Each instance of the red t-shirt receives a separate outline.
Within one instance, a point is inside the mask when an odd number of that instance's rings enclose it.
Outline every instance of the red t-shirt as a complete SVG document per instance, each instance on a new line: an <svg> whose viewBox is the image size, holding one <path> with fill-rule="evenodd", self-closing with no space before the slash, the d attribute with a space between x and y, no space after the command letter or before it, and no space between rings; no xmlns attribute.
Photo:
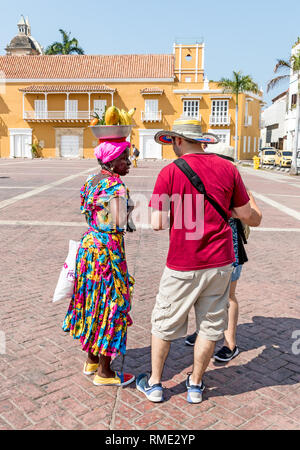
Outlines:
<svg viewBox="0 0 300 450"><path fill-rule="evenodd" d="M166 265L171 269L181 271L198 270L224 266L235 261L231 228L209 202L194 187L185 175L175 164L172 163L160 170L149 205L154 209L168 211L170 208L170 242ZM240 207L248 203L249 199L246 189L237 168L229 161L221 158L214 154L203 153L199 154L189 154L182 157L200 177L206 189L207 194L215 200L227 213L229 219L231 216L230 208Z"/></svg>

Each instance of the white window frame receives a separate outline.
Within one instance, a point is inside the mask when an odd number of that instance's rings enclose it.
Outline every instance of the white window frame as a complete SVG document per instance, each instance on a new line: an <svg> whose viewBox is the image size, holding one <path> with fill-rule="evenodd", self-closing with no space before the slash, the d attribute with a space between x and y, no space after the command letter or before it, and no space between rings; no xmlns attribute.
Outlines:
<svg viewBox="0 0 300 450"><path fill-rule="evenodd" d="M250 153L251 147L251 136L248 136L248 153Z"/></svg>
<svg viewBox="0 0 300 450"><path fill-rule="evenodd" d="M14 158L15 156L15 136L21 136L26 139L25 140L24 145L26 145L31 148L27 148L27 156L28 158L32 158L31 146L32 144L32 128L27 129L29 128L24 129L20 128L18 129L9 129L10 149L10 158Z"/></svg>
<svg viewBox="0 0 300 450"><path fill-rule="evenodd" d="M183 99L183 116L185 117L194 118L199 120L200 100L194 99Z"/></svg>
<svg viewBox="0 0 300 450"><path fill-rule="evenodd" d="M70 158L75 159L79 158L80 150L80 136L77 134L62 134L60 138L60 156L64 158ZM63 155L63 140L67 138L75 139L77 145L78 142L78 153L74 155L72 153L65 155Z"/></svg>
<svg viewBox="0 0 300 450"><path fill-rule="evenodd" d="M144 120L148 120L152 121L153 120L157 120L158 112L158 99L145 99L145 103L144 105L145 109L144 116Z"/></svg>
<svg viewBox="0 0 300 450"><path fill-rule="evenodd" d="M140 152L139 159L144 159L144 137L149 136L150 136L154 139L155 134L160 131L162 131L162 129L140 129L138 130L139 134L139 148ZM162 159L162 145L158 144L156 145L160 146L160 154L158 158L158 159Z"/></svg>
<svg viewBox="0 0 300 450"><path fill-rule="evenodd" d="M222 143L229 146L230 144L230 136L231 138L230 130L226 129L209 129L208 132L211 133L212 133L218 136L222 136L220 143Z"/></svg>
<svg viewBox="0 0 300 450"><path fill-rule="evenodd" d="M147 122L161 121L161 111L157 108L159 108L159 100L157 99L145 99L144 102L144 111L141 111L141 120Z"/></svg>
<svg viewBox="0 0 300 450"><path fill-rule="evenodd" d="M43 99L41 100L34 100L35 118L36 119L46 119L47 117L47 100Z"/></svg>
<svg viewBox="0 0 300 450"><path fill-rule="evenodd" d="M217 117L228 117L229 113L229 101L226 99L213 99L211 105L211 115Z"/></svg>
<svg viewBox="0 0 300 450"><path fill-rule="evenodd" d="M243 143L243 153L246 153L247 140L247 136L244 136Z"/></svg>
<svg viewBox="0 0 300 450"><path fill-rule="evenodd" d="M93 103L93 112L98 114L101 119L103 115L104 114L105 108L107 105L107 101L103 99L95 99Z"/></svg>
<svg viewBox="0 0 300 450"><path fill-rule="evenodd" d="M78 100L71 100L67 99L66 101L65 99L65 118L68 119L77 119L78 117ZM72 105L72 108L76 105L76 108L72 109L69 107Z"/></svg>

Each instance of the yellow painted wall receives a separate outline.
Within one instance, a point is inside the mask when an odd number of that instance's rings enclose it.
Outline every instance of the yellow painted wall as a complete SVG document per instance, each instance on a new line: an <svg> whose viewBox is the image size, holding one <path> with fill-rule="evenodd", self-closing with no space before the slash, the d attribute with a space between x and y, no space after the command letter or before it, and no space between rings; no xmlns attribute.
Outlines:
<svg viewBox="0 0 300 450"><path fill-rule="evenodd" d="M186 94L176 94L172 91L179 89L202 90L204 86L203 81L196 83L179 82L176 78L174 82L140 83L105 83L116 90L114 97L114 103L117 107L127 110L136 107L136 112L133 118L133 128L131 140L139 149L139 129L171 129L173 121L183 113L183 102L182 97ZM6 85L6 92L0 96L0 147L1 157L9 158L9 128L33 128L33 140L44 141L45 147L41 152L41 156L54 158L56 153L55 134L55 127L71 128L76 127L84 127L84 157L89 158L93 157L93 149L96 141L88 126L88 122L72 122L68 121L56 122L30 122L23 119L22 93L18 90L33 83L13 83ZM248 154L243 154L243 136L250 136L253 145L253 137L256 136L256 147L258 146L259 132L258 122L260 105L257 99L249 104L249 113L252 117L253 122L251 127L244 127L245 95L241 94L239 102L239 136L241 136L239 143L240 159L251 159L254 154L253 150ZM235 101L233 96L229 101L229 113L231 117L231 126L209 126L209 117L211 113L211 97L213 93L203 93L200 102L200 113L202 117L202 127L204 132L210 129L230 129L231 137L231 145L234 146L235 122ZM158 99L158 109L162 111L162 122L141 122L141 111L145 111L145 99ZM48 94L48 111L64 111L66 94ZM78 110L88 111L88 94L70 94L69 99L78 99ZM25 111L34 110L34 99L45 99L43 94L26 94L25 99ZM140 90L147 87L158 87L165 92L161 95L141 95ZM109 107L111 103L111 94L91 94L91 110L93 106L93 99L106 99ZM162 151L163 158L175 158L171 146L163 146ZM217 83L210 83L210 89L219 89Z"/></svg>
<svg viewBox="0 0 300 450"><path fill-rule="evenodd" d="M259 143L260 135L259 123L261 104L258 99L253 99L253 101L248 102L248 116L252 116L252 125L245 126L245 106L246 100L249 96L247 94L240 96L239 105L239 120L240 124L239 129L239 159L251 159L258 154ZM244 150L244 137L246 137L246 153ZM249 136L250 138L250 152L249 149Z"/></svg>
<svg viewBox="0 0 300 450"><path fill-rule="evenodd" d="M175 73L178 79L182 82L187 82L187 78L190 78L190 83L201 82L203 81L204 70L203 63L204 44L192 45L181 45L179 44L174 46L175 60ZM196 77L196 68L198 73Z"/></svg>

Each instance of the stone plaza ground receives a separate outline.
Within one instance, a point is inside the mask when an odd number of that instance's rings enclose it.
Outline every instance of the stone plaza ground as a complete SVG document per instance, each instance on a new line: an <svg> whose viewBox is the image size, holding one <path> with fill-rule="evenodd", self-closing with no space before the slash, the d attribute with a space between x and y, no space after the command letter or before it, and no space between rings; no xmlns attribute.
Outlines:
<svg viewBox="0 0 300 450"><path fill-rule="evenodd" d="M209 430L300 429L300 310L299 306L300 192L300 178L242 167L241 172L246 184L256 195L257 201L263 212L261 228L251 231L247 250L249 261L244 267L237 291L240 307L237 341L242 353L228 364L215 363L212 359L204 378L206 387L202 404L187 404L185 382L193 360L193 348L185 345L184 338L174 341L166 363L163 380L166 401L160 404L150 403L132 384L124 388L94 386L91 379L82 374L85 355L80 348L80 344L62 331L61 327L69 302L52 303L52 297L68 248L69 239L79 240L86 227L79 210L79 190L87 175L99 169L95 160L0 160L1 291L0 311L0 429L24 429L183 430ZM155 232L141 225L137 231L126 235L126 247L129 270L136 280L132 310L133 326L129 328L125 370L137 374L150 371L150 319L168 248L168 231ZM169 162L142 161L124 180L134 195L149 197L159 170ZM192 311L188 331L194 332L194 317ZM121 357L113 362L115 368L120 367Z"/></svg>

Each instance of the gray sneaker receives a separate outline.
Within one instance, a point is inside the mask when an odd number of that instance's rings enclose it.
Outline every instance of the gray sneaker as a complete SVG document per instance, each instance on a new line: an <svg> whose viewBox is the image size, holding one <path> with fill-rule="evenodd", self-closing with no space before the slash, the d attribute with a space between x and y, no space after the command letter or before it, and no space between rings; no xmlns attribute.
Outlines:
<svg viewBox="0 0 300 450"><path fill-rule="evenodd" d="M162 384L160 383L150 386L148 382L148 375L146 374L141 374L137 377L136 382L136 386L139 391L143 393L148 399L149 400L153 402L162 402L163 400L163 391Z"/></svg>
<svg viewBox="0 0 300 450"><path fill-rule="evenodd" d="M190 385L190 375L188 375L188 377L186 381L187 393L187 401L190 403L201 403L202 401L202 394L205 388L205 386L203 382L202 381L200 385Z"/></svg>

